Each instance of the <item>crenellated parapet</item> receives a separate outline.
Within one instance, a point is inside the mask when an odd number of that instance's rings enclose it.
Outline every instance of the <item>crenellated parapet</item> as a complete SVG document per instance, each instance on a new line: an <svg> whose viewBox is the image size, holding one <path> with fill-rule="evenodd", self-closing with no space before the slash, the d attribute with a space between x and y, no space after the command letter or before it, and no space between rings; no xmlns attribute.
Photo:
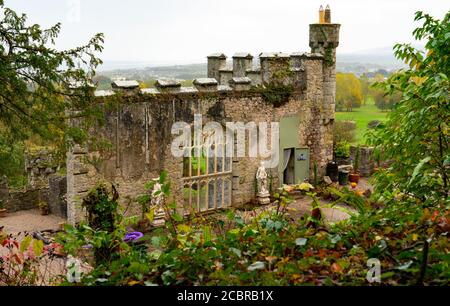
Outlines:
<svg viewBox="0 0 450 306"><path fill-rule="evenodd" d="M256 65L252 55L248 53L236 53L233 57L233 63L226 63L226 57L223 53L218 53L208 56L208 78L193 79L193 86L189 87L182 86L180 81L171 79L158 79L155 84L155 88L149 88L141 89L138 82L134 80L116 81L112 82L112 90L99 90L95 92L95 96L102 97L110 96L119 93L125 95L148 94L154 95L163 94L177 94L203 92L212 92L249 91L256 86L266 86L273 82L280 82L286 85L292 85L297 92L304 93L308 92L308 86L314 87L310 90L315 90L320 84L313 85L312 80L323 79L322 71L315 69L318 61L322 67L324 59L324 55L317 53L296 52L291 54L271 52L273 53L261 53L259 56L259 64Z"/></svg>
<svg viewBox="0 0 450 306"><path fill-rule="evenodd" d="M311 60L323 60L324 56L319 53L305 53L297 52L290 54L275 52L268 53L261 53L258 58L259 60L255 61L253 56L249 53L237 53L232 56L232 62L227 62L227 58L225 54L221 53L215 53L207 57L208 61L208 78L212 78L216 79L219 85L229 85L233 78L248 77L251 81L251 86L266 85L274 81L274 76L278 77L284 73L286 78L285 83L293 84L294 87L302 85L304 90L304 84L300 84L299 80L306 79L306 67Z"/></svg>

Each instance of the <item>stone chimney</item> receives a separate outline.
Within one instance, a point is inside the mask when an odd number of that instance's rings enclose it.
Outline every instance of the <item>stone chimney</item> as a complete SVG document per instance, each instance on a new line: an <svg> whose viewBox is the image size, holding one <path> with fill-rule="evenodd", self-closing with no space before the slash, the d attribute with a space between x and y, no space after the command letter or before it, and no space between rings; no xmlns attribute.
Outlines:
<svg viewBox="0 0 450 306"><path fill-rule="evenodd" d="M331 12L330 7L331 6L327 5L324 13L324 23L328 23L327 24L331 23Z"/></svg>
<svg viewBox="0 0 450 306"><path fill-rule="evenodd" d="M309 35L309 44L311 48L311 52L314 54L320 54L324 57L323 68L323 110L333 115L327 119L334 119L335 98L336 90L336 50L339 45L339 38L340 24L331 23L331 14L330 7L327 5L324 16L324 23L320 23L310 24Z"/></svg>
<svg viewBox="0 0 450 306"><path fill-rule="evenodd" d="M319 23L321 24L325 23L325 14L322 4L319 9Z"/></svg>

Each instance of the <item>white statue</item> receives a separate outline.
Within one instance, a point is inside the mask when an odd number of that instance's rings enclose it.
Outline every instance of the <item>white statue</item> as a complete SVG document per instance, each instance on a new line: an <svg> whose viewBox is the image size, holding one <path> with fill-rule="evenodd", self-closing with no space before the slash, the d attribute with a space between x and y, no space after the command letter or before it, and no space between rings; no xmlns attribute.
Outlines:
<svg viewBox="0 0 450 306"><path fill-rule="evenodd" d="M262 160L257 171L256 176L258 188L258 196L261 197L265 197L269 196L269 193L267 187L268 187L268 183L267 181L268 175L264 166L264 162Z"/></svg>
<svg viewBox="0 0 450 306"><path fill-rule="evenodd" d="M162 202L164 194L163 195L162 189L162 185L158 182L156 182L153 188L151 195L151 204L159 206Z"/></svg>
<svg viewBox="0 0 450 306"><path fill-rule="evenodd" d="M158 182L156 182L151 193L151 205L156 207L155 216L157 219L160 218L164 218L165 214L164 210L162 206L164 199L164 194L162 190L162 185Z"/></svg>

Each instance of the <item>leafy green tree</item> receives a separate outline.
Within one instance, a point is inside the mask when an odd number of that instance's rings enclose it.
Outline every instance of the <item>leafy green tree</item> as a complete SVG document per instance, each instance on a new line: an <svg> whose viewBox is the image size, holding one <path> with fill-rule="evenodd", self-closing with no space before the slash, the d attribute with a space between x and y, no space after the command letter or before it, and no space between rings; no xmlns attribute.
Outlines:
<svg viewBox="0 0 450 306"><path fill-rule="evenodd" d="M79 129L71 128L67 119L75 117L93 118L94 110L91 103L93 95L91 81L95 73L95 68L102 62L95 54L102 51L103 34L97 34L85 45L72 49L60 51L55 48L55 42L60 32L61 24L57 24L49 29L42 29L39 24L28 25L26 14L18 14L4 5L4 1L0 0L0 139L0 145L9 147L37 135L45 142L50 142L62 148L68 138L76 141L80 141L86 138L88 134ZM9 165L1 163L0 168L0 174L9 174L2 170ZM76 116L67 110L77 110ZM92 120L86 120L85 124L89 124Z"/></svg>
<svg viewBox="0 0 450 306"><path fill-rule="evenodd" d="M401 98L401 93L399 92L395 92L389 95L388 95L381 89L377 87L373 88L370 88L370 94L374 100L375 104L377 108L383 111L392 110L395 105L395 104L399 102Z"/></svg>
<svg viewBox="0 0 450 306"><path fill-rule="evenodd" d="M350 73L337 73L336 78L336 102L338 109L344 109L344 108L348 111L352 111L353 107L360 107L363 99L361 84L358 78L354 74Z"/></svg>
<svg viewBox="0 0 450 306"><path fill-rule="evenodd" d="M370 82L368 77L364 73L359 79L361 86L361 90L363 101L362 99L362 104L366 105L365 104L370 94Z"/></svg>
<svg viewBox="0 0 450 306"><path fill-rule="evenodd" d="M435 205L448 201L449 192L450 150L450 132L449 128L450 118L449 87L450 59L450 11L441 21L421 12L416 12L415 21L423 21L423 25L414 30L413 34L416 40L426 39L426 54L413 48L410 44L398 44L394 46L395 56L409 65L409 69L401 71L393 75L385 82L376 84L388 95L401 94L400 100L389 115L385 126L370 136L370 142L383 152L384 159L390 161L390 167L377 176L376 186L379 191L386 190L396 190L416 199L420 203Z"/></svg>

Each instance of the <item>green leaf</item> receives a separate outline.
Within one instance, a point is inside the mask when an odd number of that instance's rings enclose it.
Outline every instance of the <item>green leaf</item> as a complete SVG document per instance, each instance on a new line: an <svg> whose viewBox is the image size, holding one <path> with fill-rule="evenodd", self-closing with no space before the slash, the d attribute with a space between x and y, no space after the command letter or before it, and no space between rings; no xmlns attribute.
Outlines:
<svg viewBox="0 0 450 306"><path fill-rule="evenodd" d="M443 166L449 166L450 164L450 155L448 155L445 160L443 164L445 165Z"/></svg>
<svg viewBox="0 0 450 306"><path fill-rule="evenodd" d="M383 279L389 278L395 275L395 273L393 272L386 272L382 274L381 273L380 278Z"/></svg>
<svg viewBox="0 0 450 306"><path fill-rule="evenodd" d="M340 241L341 240L341 236L338 234L331 236L330 241L334 244Z"/></svg>
<svg viewBox="0 0 450 306"><path fill-rule="evenodd" d="M402 265L396 267L396 269L404 271L406 270L412 265L413 261L408 261L408 262Z"/></svg>
<svg viewBox="0 0 450 306"><path fill-rule="evenodd" d="M34 254L38 257L42 254L44 246L44 242L41 240L33 240L33 250Z"/></svg>
<svg viewBox="0 0 450 306"><path fill-rule="evenodd" d="M176 209L177 206L175 201L173 201L166 206L171 209Z"/></svg>
<svg viewBox="0 0 450 306"><path fill-rule="evenodd" d="M307 241L307 238L297 238L295 241L296 245L301 246L302 246L306 245Z"/></svg>
<svg viewBox="0 0 450 306"><path fill-rule="evenodd" d="M151 259L158 260L162 253L160 250L155 250L153 251L148 254Z"/></svg>
<svg viewBox="0 0 450 306"><path fill-rule="evenodd" d="M181 215L177 213L173 213L172 215L172 219L178 222L180 222L184 219L183 218Z"/></svg>
<svg viewBox="0 0 450 306"><path fill-rule="evenodd" d="M157 236L153 236L151 239L151 244L156 247L160 247L161 243L161 237Z"/></svg>
<svg viewBox="0 0 450 306"><path fill-rule="evenodd" d="M265 266L264 262L258 261L256 261L247 268L248 271L260 270L265 268Z"/></svg>
<svg viewBox="0 0 450 306"><path fill-rule="evenodd" d="M33 239L31 236L27 235L21 242L20 247L20 251L23 252L27 250L30 244Z"/></svg>
<svg viewBox="0 0 450 306"><path fill-rule="evenodd" d="M232 247L230 247L229 250L230 251L234 253L235 254L237 255L235 256L241 257L242 255L241 249L240 251L239 249Z"/></svg>
<svg viewBox="0 0 450 306"><path fill-rule="evenodd" d="M146 214L146 218L151 222L155 221L154 220L154 218L155 208L153 208Z"/></svg>
<svg viewBox="0 0 450 306"><path fill-rule="evenodd" d="M411 178L408 184L409 185L411 184L420 172L423 166L431 160L431 157L428 156L420 161L417 165L414 170Z"/></svg>
<svg viewBox="0 0 450 306"><path fill-rule="evenodd" d="M230 220L234 220L235 216L235 214L233 210L229 210L227 213L227 219Z"/></svg>
<svg viewBox="0 0 450 306"><path fill-rule="evenodd" d="M206 242L210 242L212 238L211 231L211 227L209 226L204 226L203 229L203 236L205 244Z"/></svg>

